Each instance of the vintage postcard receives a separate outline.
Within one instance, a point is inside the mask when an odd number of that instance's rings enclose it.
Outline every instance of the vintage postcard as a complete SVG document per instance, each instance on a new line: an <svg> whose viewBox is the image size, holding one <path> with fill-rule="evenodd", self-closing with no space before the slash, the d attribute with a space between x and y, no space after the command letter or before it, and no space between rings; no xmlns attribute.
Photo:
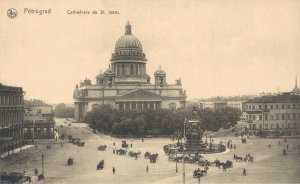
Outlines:
<svg viewBox="0 0 300 184"><path fill-rule="evenodd" d="M300 183L300 87L300 1L295 0L89 0L0 0L0 184L17 183L81 184L108 183L138 184L247 183Z"/></svg>

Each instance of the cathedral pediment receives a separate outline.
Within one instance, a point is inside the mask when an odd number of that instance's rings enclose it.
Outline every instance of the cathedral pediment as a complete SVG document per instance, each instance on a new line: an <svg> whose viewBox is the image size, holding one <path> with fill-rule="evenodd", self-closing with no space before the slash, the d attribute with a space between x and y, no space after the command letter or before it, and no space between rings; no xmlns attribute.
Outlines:
<svg viewBox="0 0 300 184"><path fill-rule="evenodd" d="M161 101L162 99L162 97L161 96L146 90L144 89L138 88L133 90L132 90L128 92L121 94L118 96L117 96L116 100L117 102L126 101Z"/></svg>

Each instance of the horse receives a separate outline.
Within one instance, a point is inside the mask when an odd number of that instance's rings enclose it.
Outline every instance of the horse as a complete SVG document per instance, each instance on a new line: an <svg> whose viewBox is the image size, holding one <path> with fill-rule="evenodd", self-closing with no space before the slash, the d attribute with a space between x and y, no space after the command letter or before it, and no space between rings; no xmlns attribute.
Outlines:
<svg viewBox="0 0 300 184"><path fill-rule="evenodd" d="M158 153L154 154L151 154L148 158L150 159L150 163L156 163L157 157L158 157Z"/></svg>
<svg viewBox="0 0 300 184"><path fill-rule="evenodd" d="M239 156L236 156L235 160L238 161L243 161L243 158Z"/></svg>
<svg viewBox="0 0 300 184"><path fill-rule="evenodd" d="M101 145L96 148L100 151L105 151L107 147L106 145Z"/></svg>

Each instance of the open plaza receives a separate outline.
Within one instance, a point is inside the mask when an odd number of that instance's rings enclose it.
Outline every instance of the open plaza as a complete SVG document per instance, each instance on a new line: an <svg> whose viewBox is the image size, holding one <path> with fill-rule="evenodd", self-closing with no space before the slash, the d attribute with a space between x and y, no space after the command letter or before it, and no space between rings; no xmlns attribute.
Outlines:
<svg viewBox="0 0 300 184"><path fill-rule="evenodd" d="M34 171L35 167L40 174L42 171L42 153L44 156L44 173L45 179L36 183L135 183L168 183L183 183L183 163L178 161L177 168L178 172L176 174L176 162L169 161L167 156L163 150L163 146L167 144L172 144L177 142L169 138L156 138L134 139L129 138L125 139L119 139L104 135L93 133L84 123L74 123L70 126L66 125L63 119L56 119L57 126L61 135L71 135L84 141L85 145L81 147L68 142L68 140L60 140L56 142L52 140L36 140L36 146L34 145L30 148L5 158L1 160L0 170L23 172L32 177L32 182L35 182ZM284 139L264 139L252 137L248 138L246 144L242 144L240 137L234 137L232 133L224 133L220 132L221 137L217 135L213 138L215 143L221 141L226 144L230 139L236 145L236 149L226 149L224 153L208 154L201 154L206 160L213 161L217 159L223 162L229 160L233 162L233 167L226 169L225 173L221 167L210 166L206 176L200 178L200 183L298 183L300 179L299 173L300 169L299 161L300 145L299 139L288 138L285 144ZM114 154L112 150L121 148L122 140L126 140L129 145L128 151L140 151L141 155L137 158L121 155ZM185 163L185 183L199 183L198 178L193 178L193 171L200 166L197 164L193 164ZM233 155L238 155L243 157L247 154L251 154L255 158L253 162L238 162L233 159ZM150 163L149 159L145 159L144 155L147 151L151 153L158 153L158 158L156 163ZM104 159L104 168L101 170L96 170L97 164ZM106 145L107 149L104 152L97 149L98 145ZM290 145L286 155L283 155L283 146ZM67 160L71 157L75 164L67 166ZM246 176L242 175L244 167L246 170ZM115 167L115 174L111 171ZM278 141L282 142L279 147ZM148 173L146 168L148 165Z"/></svg>

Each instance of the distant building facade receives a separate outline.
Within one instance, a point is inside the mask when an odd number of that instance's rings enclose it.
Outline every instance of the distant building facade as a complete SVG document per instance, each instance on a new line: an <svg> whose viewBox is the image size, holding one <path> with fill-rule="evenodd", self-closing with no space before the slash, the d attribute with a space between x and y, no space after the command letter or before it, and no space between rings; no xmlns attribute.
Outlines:
<svg viewBox="0 0 300 184"><path fill-rule="evenodd" d="M24 140L22 132L23 122L23 110L24 92L21 87L17 87L2 85L0 82L0 153L8 152L14 149L23 145L24 144Z"/></svg>
<svg viewBox="0 0 300 184"><path fill-rule="evenodd" d="M245 106L244 104L246 100L210 100L208 101L200 101L199 104L199 108L202 109L212 109L214 111L227 107L232 107L240 110L242 114L241 117L241 119L245 119Z"/></svg>
<svg viewBox="0 0 300 184"><path fill-rule="evenodd" d="M259 97L248 101L245 104L245 109L248 126L248 131L257 133L259 132L263 132L268 135L276 137L277 136L289 136L300 135L300 96L290 92L276 95Z"/></svg>
<svg viewBox="0 0 300 184"><path fill-rule="evenodd" d="M200 104L199 105L200 109L212 109L214 111L227 107L227 102L225 101L202 101L198 103Z"/></svg>
<svg viewBox="0 0 300 184"><path fill-rule="evenodd" d="M24 139L27 140L32 141L36 139L54 139L55 130L54 128L55 124L53 107L49 105L45 105L41 106L34 106L26 107L24 119L24 125L23 129Z"/></svg>
<svg viewBox="0 0 300 184"><path fill-rule="evenodd" d="M129 110L156 109L165 108L176 109L185 106L186 98L186 94L182 87L181 80L177 80L175 84L168 84L167 79L166 72L159 68L154 74L155 81L153 85L150 82L150 77L147 73L146 67L147 61L145 53L144 54L140 41L131 33L131 26L128 22L125 28L125 35L119 38L115 45L115 49L110 61L111 63L108 69L103 73L96 76L96 84L92 84L90 80L87 79L77 85L73 95L75 107L75 119L79 121L83 120L84 116L95 107L104 104L109 104L119 110Z"/></svg>

